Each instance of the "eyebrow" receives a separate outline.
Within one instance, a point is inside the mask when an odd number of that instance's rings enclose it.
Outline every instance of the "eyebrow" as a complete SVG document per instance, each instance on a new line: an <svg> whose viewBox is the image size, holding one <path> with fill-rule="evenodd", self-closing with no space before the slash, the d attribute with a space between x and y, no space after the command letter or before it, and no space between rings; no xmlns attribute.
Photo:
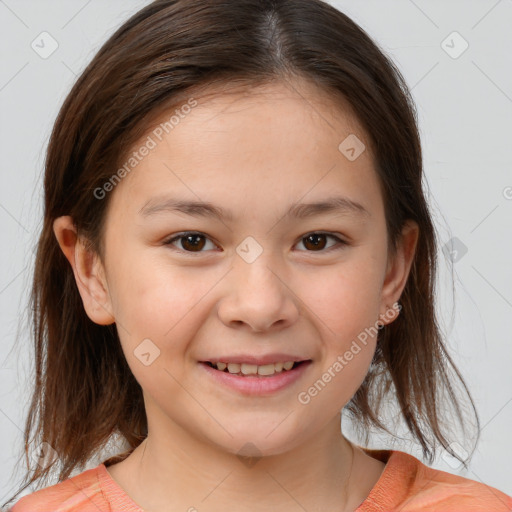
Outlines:
<svg viewBox="0 0 512 512"><path fill-rule="evenodd" d="M164 212L182 213L187 215L196 217L215 218L221 221L225 220L233 222L234 216L232 212L222 207L209 202L199 201L189 201L166 197L156 197L148 201L138 212L144 217L149 217ZM334 196L321 201L308 203L293 203L285 214L286 218L304 219L327 214L336 214L348 216L364 217L369 218L371 214L363 205L346 197L338 196Z"/></svg>

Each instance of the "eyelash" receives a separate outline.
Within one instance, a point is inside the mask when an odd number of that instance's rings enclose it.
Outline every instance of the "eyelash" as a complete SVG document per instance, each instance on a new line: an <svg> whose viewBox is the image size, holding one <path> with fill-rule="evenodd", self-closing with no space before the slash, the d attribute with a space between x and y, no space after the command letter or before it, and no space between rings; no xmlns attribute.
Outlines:
<svg viewBox="0 0 512 512"><path fill-rule="evenodd" d="M325 235L336 240L338 244L328 248L324 250L314 251L300 251L303 252L309 252L313 253L317 252L322 253L326 253L342 249L344 246L348 246L348 243L337 236L330 233L324 232L318 231L320 232L312 232L308 233L300 238L298 243L303 241L306 238L311 235ZM173 242L186 238L187 236L194 235L202 236L206 238L211 241L205 234L201 232L190 231L188 232L184 232L167 240L163 242L165 246L166 245L172 246ZM192 251L188 251L175 247L172 249L178 251L193 255L198 255L206 251L200 251L196 252Z"/></svg>

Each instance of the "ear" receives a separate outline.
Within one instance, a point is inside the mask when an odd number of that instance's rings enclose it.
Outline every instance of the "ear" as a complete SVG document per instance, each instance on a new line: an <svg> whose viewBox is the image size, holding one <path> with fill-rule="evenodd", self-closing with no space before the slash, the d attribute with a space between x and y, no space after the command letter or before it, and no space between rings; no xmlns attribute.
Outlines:
<svg viewBox="0 0 512 512"><path fill-rule="evenodd" d="M402 234L398 244L397 251L394 258L389 259L382 290L380 316L382 323L387 324L395 320L396 316L393 316L389 321L390 309L396 313L396 309L392 307L399 299L406 284L414 257L419 235L419 227L415 221L408 219L402 230Z"/></svg>
<svg viewBox="0 0 512 512"><path fill-rule="evenodd" d="M114 323L115 319L112 313L112 308L103 266L98 255L86 247L85 241L79 238L71 216L63 216L56 219L53 224L53 230L62 251L72 267L76 283L83 302L84 308L89 318L94 322L100 325L108 325Z"/></svg>

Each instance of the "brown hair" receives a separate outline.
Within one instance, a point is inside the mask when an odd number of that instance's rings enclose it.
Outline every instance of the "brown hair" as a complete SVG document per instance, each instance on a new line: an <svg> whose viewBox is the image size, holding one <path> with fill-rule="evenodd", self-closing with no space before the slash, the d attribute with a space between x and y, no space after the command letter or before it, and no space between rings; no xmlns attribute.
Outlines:
<svg viewBox="0 0 512 512"><path fill-rule="evenodd" d="M368 138L384 200L389 246L393 252L405 221L412 218L419 226L419 239L409 277L401 297L401 314L390 324L379 330L376 353L364 382L345 408L366 432L371 426L387 430L379 410L393 395L408 428L422 448L423 455L432 461L438 443L461 461L460 456L451 449L442 418L442 405L450 402L458 420L463 425L463 411L451 383L454 375L466 394L478 426L478 417L467 387L444 346L437 322L434 302L437 238L422 187L422 156L414 104L401 73L369 36L345 14L320 0L157 0L136 13L109 38L75 83L58 114L49 143L45 165L44 194L44 222L37 249L31 299L35 356L35 385L25 427L26 486L49 475L51 467L30 466L28 454L31 444L48 443L56 452L61 465L59 481L66 479L76 467L82 468L115 434L126 440L130 450L106 463L124 459L147 436L147 423L141 389L125 361L115 325L99 326L87 317L70 266L59 247L52 229L55 218L70 214L79 233L90 241L91 248L102 254L102 230L110 195L99 201L93 192L111 178L134 142L144 133L155 114L183 102L194 92L203 92L222 84L258 85L277 80L305 79L334 97L344 98L353 109Z"/></svg>

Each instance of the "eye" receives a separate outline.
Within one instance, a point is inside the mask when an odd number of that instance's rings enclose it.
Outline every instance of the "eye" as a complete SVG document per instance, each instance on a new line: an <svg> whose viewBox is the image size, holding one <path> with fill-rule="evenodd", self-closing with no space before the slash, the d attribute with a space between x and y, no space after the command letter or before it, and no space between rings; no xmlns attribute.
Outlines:
<svg viewBox="0 0 512 512"><path fill-rule="evenodd" d="M205 247L206 243L204 240L210 240L204 234L197 232L185 232L174 237L164 242L165 245L172 245L176 242L180 243L182 249L186 252L204 252L200 250Z"/></svg>
<svg viewBox="0 0 512 512"><path fill-rule="evenodd" d="M322 252L321 250L325 248L326 244L325 239L329 238L333 239L339 243L337 244L341 246L336 248L336 244L331 245L326 252L339 249L343 246L348 245L345 241L334 235L326 233L318 232L313 232L301 238L300 243L303 243L305 247L313 248L313 251L306 251L309 252Z"/></svg>
<svg viewBox="0 0 512 512"><path fill-rule="evenodd" d="M174 245L179 243L181 247L177 248L189 253L201 253L206 244L205 240L211 242L214 247L216 247L205 234L198 232L184 232L165 241L164 245ZM300 243L304 242L305 240L304 247L312 249L305 252L321 252L327 246L325 241L328 237L339 243L337 244L333 244L323 253L338 249L349 244L336 236L331 234L319 232L312 232L301 238ZM338 245L341 247L336 247Z"/></svg>

